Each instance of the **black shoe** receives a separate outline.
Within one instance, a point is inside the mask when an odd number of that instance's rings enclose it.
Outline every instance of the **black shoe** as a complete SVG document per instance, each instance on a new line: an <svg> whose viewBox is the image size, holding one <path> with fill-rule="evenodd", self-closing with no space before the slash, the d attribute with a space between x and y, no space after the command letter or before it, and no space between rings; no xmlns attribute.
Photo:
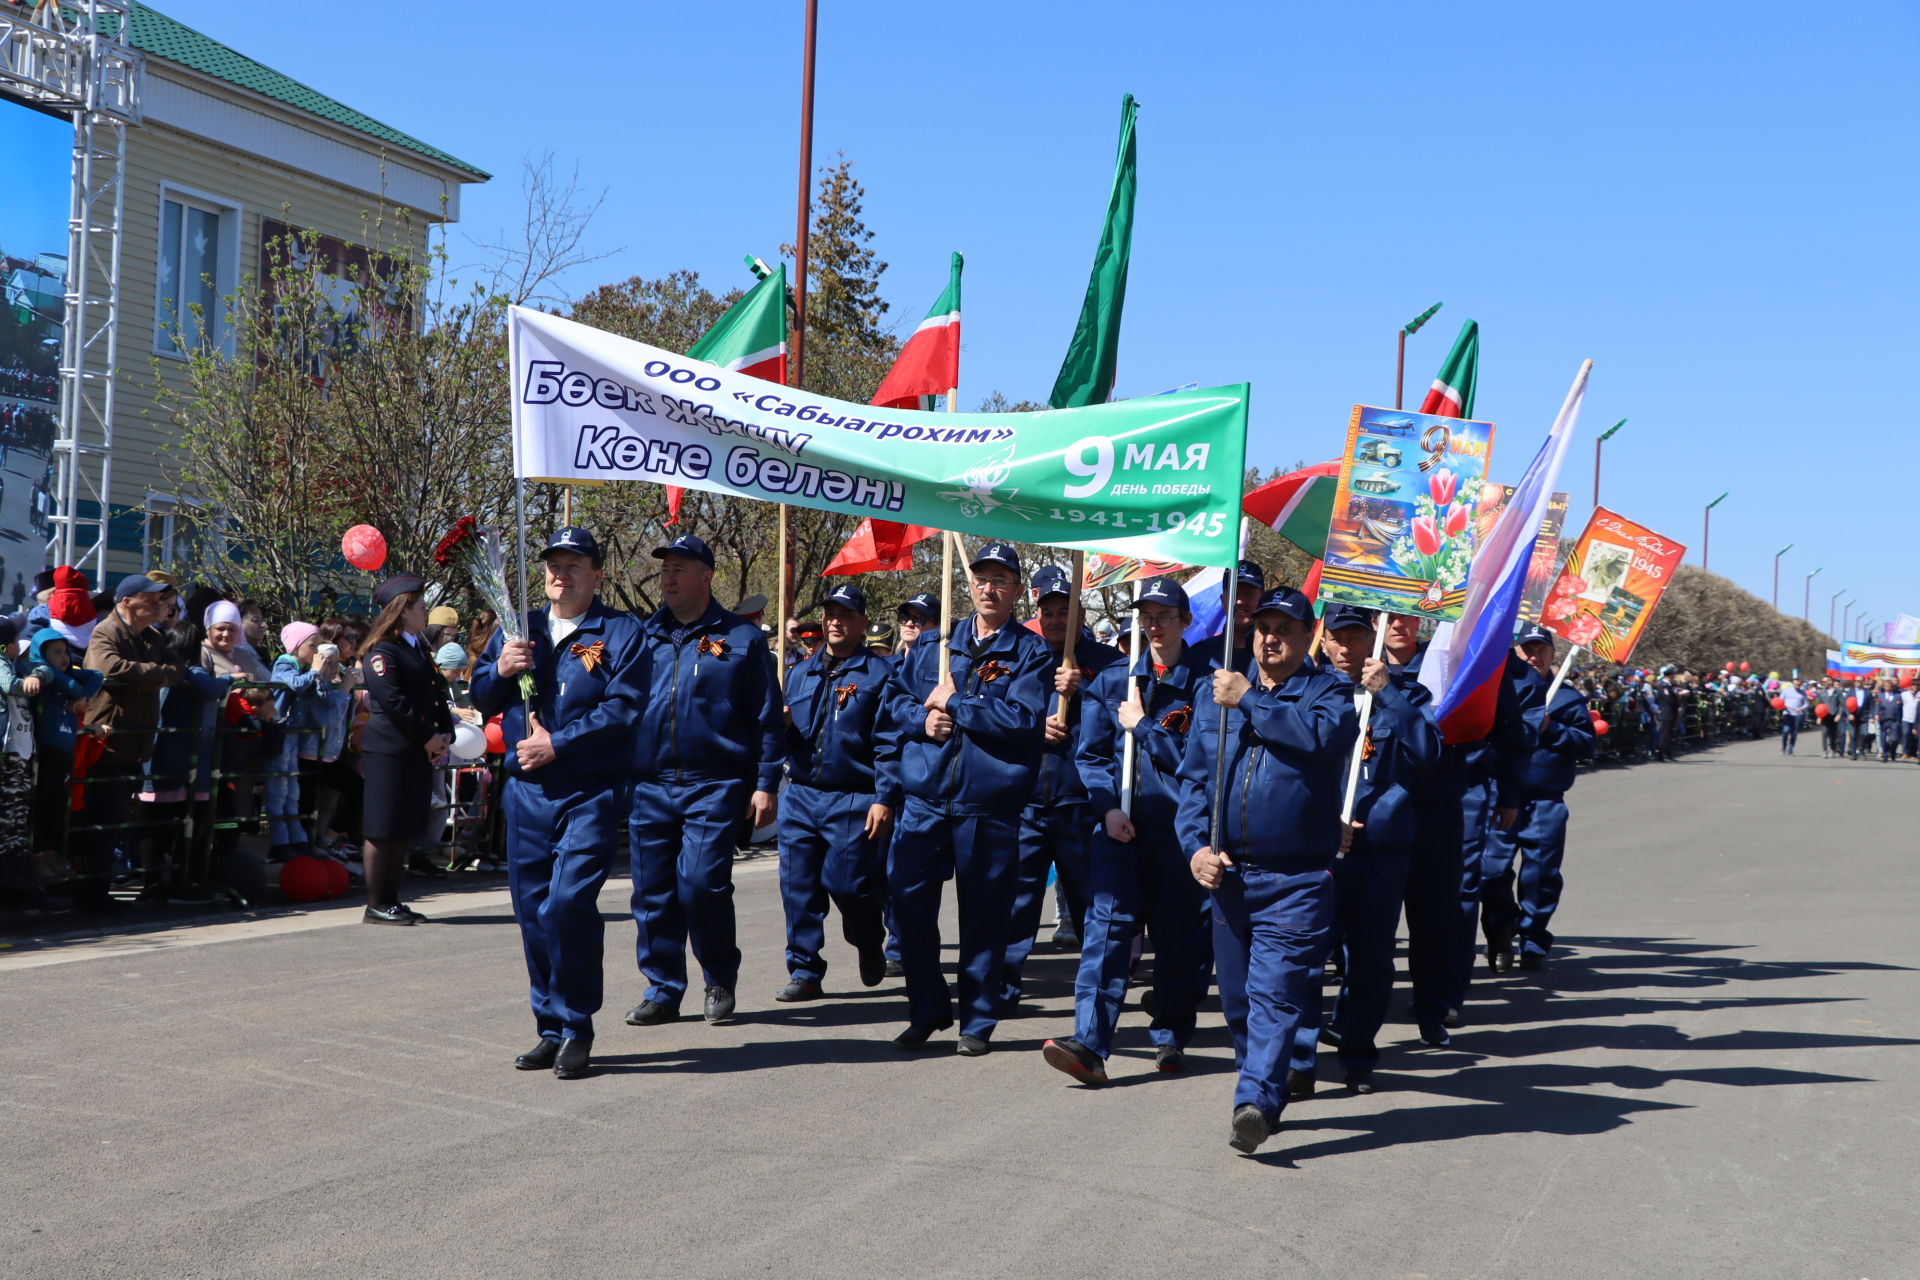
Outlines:
<svg viewBox="0 0 1920 1280"><path fill-rule="evenodd" d="M1056 930L1052 940L1052 946L1055 952L1063 953L1078 952L1082 946L1082 939L1070 930Z"/></svg>
<svg viewBox="0 0 1920 1280"><path fill-rule="evenodd" d="M1451 1008L1443 1020L1444 1027L1457 1029L1463 1026L1463 1011L1458 1008Z"/></svg>
<svg viewBox="0 0 1920 1280"><path fill-rule="evenodd" d="M880 984L888 974L889 966L882 949L876 946L860 950L858 969L860 981L864 987L871 988Z"/></svg>
<svg viewBox="0 0 1920 1280"><path fill-rule="evenodd" d="M1446 1026L1441 1023L1420 1023L1419 1028L1419 1038L1429 1046L1439 1048L1449 1046L1452 1040Z"/></svg>
<svg viewBox="0 0 1920 1280"><path fill-rule="evenodd" d="M735 1006L734 997L730 989L720 986L709 986L705 988L704 1017L709 1024L722 1025L730 1023L734 1020Z"/></svg>
<svg viewBox="0 0 1920 1280"><path fill-rule="evenodd" d="M515 1069L525 1071L543 1070L552 1067L560 1049L560 1041L542 1038L533 1048L517 1056L514 1060Z"/></svg>
<svg viewBox="0 0 1920 1280"><path fill-rule="evenodd" d="M1163 1045L1156 1048L1155 1055L1155 1064L1158 1071L1164 1073L1183 1073L1186 1068L1184 1053L1181 1049L1170 1045Z"/></svg>
<svg viewBox="0 0 1920 1280"><path fill-rule="evenodd" d="M1291 1100L1302 1100L1312 1098L1315 1094L1317 1087L1317 1080L1314 1075L1295 1069L1289 1069L1286 1079L1286 1095Z"/></svg>
<svg viewBox="0 0 1920 1280"><path fill-rule="evenodd" d="M429 918L402 903L395 903L395 909L408 916L415 922L424 922Z"/></svg>
<svg viewBox="0 0 1920 1280"><path fill-rule="evenodd" d="M815 980L795 977L772 998L779 1002L801 1002L821 999L824 993L821 983Z"/></svg>
<svg viewBox="0 0 1920 1280"><path fill-rule="evenodd" d="M450 874L447 868L424 855L419 855L410 859L407 865L408 873L434 879L446 878Z"/></svg>
<svg viewBox="0 0 1920 1280"><path fill-rule="evenodd" d="M904 1031L894 1038L893 1043L900 1051L912 1051L924 1047L933 1034L951 1028L953 1024L952 1017L947 1017L936 1023L913 1023Z"/></svg>
<svg viewBox="0 0 1920 1280"><path fill-rule="evenodd" d="M363 914L363 923L389 925L398 925L411 926L417 924L421 918L398 904L382 907L367 906Z"/></svg>
<svg viewBox="0 0 1920 1280"><path fill-rule="evenodd" d="M964 1034L958 1037L956 1048L956 1053L961 1056L978 1057L987 1055L991 1050L988 1041L979 1037Z"/></svg>
<svg viewBox="0 0 1920 1280"><path fill-rule="evenodd" d="M552 1073L560 1080L584 1078L589 1073L591 1041L577 1038L568 1038L560 1042Z"/></svg>
<svg viewBox="0 0 1920 1280"><path fill-rule="evenodd" d="M1356 1095L1368 1095L1375 1092L1372 1070L1354 1069L1345 1072L1345 1082L1349 1090Z"/></svg>
<svg viewBox="0 0 1920 1280"><path fill-rule="evenodd" d="M1541 970L1545 967L1546 957L1542 955L1531 953L1523 953L1518 958L1517 965L1520 970L1532 972Z"/></svg>
<svg viewBox="0 0 1920 1280"><path fill-rule="evenodd" d="M633 1026L649 1026L665 1024L677 1020L680 1016L680 1010L677 1004L668 1004L651 1000L645 1000L628 1012L625 1018L627 1024Z"/></svg>
<svg viewBox="0 0 1920 1280"><path fill-rule="evenodd" d="M1108 1080L1103 1061L1082 1043L1070 1036L1046 1040L1041 1051L1047 1064L1085 1085L1096 1087L1106 1085Z"/></svg>
<svg viewBox="0 0 1920 1280"><path fill-rule="evenodd" d="M895 959L886 959L884 965L883 976L887 978L897 978L904 977L905 971L903 963Z"/></svg>
<svg viewBox="0 0 1920 1280"><path fill-rule="evenodd" d="M1256 1105L1249 1103L1236 1107L1233 1113L1230 1129L1229 1145L1238 1152L1251 1154L1271 1136L1272 1129Z"/></svg>
<svg viewBox="0 0 1920 1280"><path fill-rule="evenodd" d="M1486 958L1490 971L1496 974L1504 974L1510 971L1513 965L1514 959L1510 944L1496 944L1489 942L1486 949Z"/></svg>

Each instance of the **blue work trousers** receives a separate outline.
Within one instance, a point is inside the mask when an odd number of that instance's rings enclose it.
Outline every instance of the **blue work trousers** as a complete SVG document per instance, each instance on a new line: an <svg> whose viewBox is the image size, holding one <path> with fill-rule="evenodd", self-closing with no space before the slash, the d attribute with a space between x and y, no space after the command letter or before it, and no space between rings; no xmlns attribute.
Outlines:
<svg viewBox="0 0 1920 1280"><path fill-rule="evenodd" d="M1172 832L1137 829L1133 842L1114 842L1102 831L1092 834L1090 849L1090 899L1085 918L1080 964L1075 985L1075 1037L1103 1060L1109 1056L1133 958L1133 944L1143 928L1150 929L1154 948L1153 980L1154 1015L1148 1030L1153 1045L1185 1049L1194 1034L1197 1009L1206 994L1205 941L1209 927L1207 898Z"/></svg>
<svg viewBox="0 0 1920 1280"><path fill-rule="evenodd" d="M829 902L839 909L844 940L858 951L882 945L884 936L882 917L885 895L883 849L864 835L868 812L877 799L871 794L827 791L790 783L781 796L778 828L780 883L787 927L786 964L792 978L822 982L828 966L822 954L825 938L825 917Z"/></svg>
<svg viewBox="0 0 1920 1280"><path fill-rule="evenodd" d="M1454 987L1455 956L1461 948L1461 934L1466 933L1466 948L1472 949L1471 918L1462 911L1462 899L1468 877L1465 865L1472 863L1474 887L1472 910L1477 910L1479 849L1466 849L1464 805L1417 810L1414 843L1408 869L1404 902L1407 929L1413 1017L1417 1023L1440 1023L1456 1005Z"/></svg>
<svg viewBox="0 0 1920 1280"><path fill-rule="evenodd" d="M1564 888L1562 870L1568 815L1563 796L1530 799L1520 806L1519 821L1511 831L1490 831L1487 847L1486 878L1483 890L1484 930L1490 943L1504 945L1516 941L1523 953L1543 957L1549 953L1554 938L1548 927Z"/></svg>
<svg viewBox="0 0 1920 1280"><path fill-rule="evenodd" d="M1339 887L1338 927L1343 980L1332 1009L1332 1026L1339 1039L1339 1058L1343 1070L1372 1070L1380 1059L1376 1041L1387 1014L1394 978L1394 952L1402 901L1405 896L1410 856L1406 850L1361 850L1350 854L1338 863L1335 872ZM1310 1076L1316 1071L1319 1031L1322 1024L1322 1001L1310 999L1294 1039L1292 1067Z"/></svg>
<svg viewBox="0 0 1920 1280"><path fill-rule="evenodd" d="M1017 878L1010 940L1006 951L1002 992L1005 1010L1016 1008L1022 994L1021 982L1024 965L1034 946L1048 892L1048 868L1057 868L1057 879L1068 906L1061 923L1071 922L1073 935L1080 936L1088 899L1089 819L1086 804L1051 807L1028 806L1022 810L1019 821Z"/></svg>
<svg viewBox="0 0 1920 1280"><path fill-rule="evenodd" d="M1285 1079L1293 1041L1307 1007L1318 1000L1318 986L1332 939L1339 890L1331 868L1291 874L1243 862L1227 870L1220 886L1211 891L1216 980L1225 1018L1233 1039L1238 1073L1233 1105L1255 1104L1271 1126L1285 1107Z"/></svg>
<svg viewBox="0 0 1920 1280"><path fill-rule="evenodd" d="M941 972L939 914L943 881L955 879L958 920L958 989L961 1033L989 1040L1000 1016L1001 987L1016 884L1018 817L1013 811L992 814L958 811L908 796L888 852L888 896L899 933L911 1024L934 1027L952 1017L949 988Z"/></svg>
<svg viewBox="0 0 1920 1280"><path fill-rule="evenodd" d="M688 985L686 952L690 941L707 985L734 989L740 965L733 906L732 859L752 785L744 779L679 780L639 779L632 786L629 822L632 868L632 909L637 924L636 963L649 983L644 999L677 1008Z"/></svg>
<svg viewBox="0 0 1920 1280"><path fill-rule="evenodd" d="M593 1039L593 1015L602 1005L604 924L597 902L621 839L628 799L624 782L569 784L539 780L537 772L533 779L508 774L503 799L509 887L529 975L530 1001L539 1034L544 1039Z"/></svg>

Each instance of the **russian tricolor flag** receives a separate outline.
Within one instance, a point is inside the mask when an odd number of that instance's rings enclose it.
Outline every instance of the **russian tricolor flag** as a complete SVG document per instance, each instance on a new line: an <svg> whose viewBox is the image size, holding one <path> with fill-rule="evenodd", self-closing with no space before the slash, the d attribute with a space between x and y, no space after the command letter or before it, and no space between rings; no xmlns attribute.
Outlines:
<svg viewBox="0 0 1920 1280"><path fill-rule="evenodd" d="M1490 734L1506 658L1510 651L1532 549L1570 441L1577 426L1592 361L1582 365L1548 437L1506 505L1487 540L1477 549L1467 578L1465 606L1460 621L1439 625L1423 660L1419 679L1433 694L1435 715L1447 744L1474 742Z"/></svg>

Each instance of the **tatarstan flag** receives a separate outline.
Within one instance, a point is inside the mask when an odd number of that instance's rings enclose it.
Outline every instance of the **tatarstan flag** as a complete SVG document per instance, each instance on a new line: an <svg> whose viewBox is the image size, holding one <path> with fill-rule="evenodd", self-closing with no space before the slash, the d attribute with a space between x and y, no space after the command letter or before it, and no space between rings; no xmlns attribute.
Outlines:
<svg viewBox="0 0 1920 1280"><path fill-rule="evenodd" d="M783 262L742 297L686 354L690 357L782 385L787 383L786 275ZM665 486L670 525L676 523L684 491L680 486Z"/></svg>
<svg viewBox="0 0 1920 1280"><path fill-rule="evenodd" d="M912 546L920 540L935 535L940 531L919 526L865 518L828 566L822 571L821 576L848 575L878 571L903 571L912 569Z"/></svg>
<svg viewBox="0 0 1920 1280"><path fill-rule="evenodd" d="M1473 415L1477 378L1478 332L1477 322L1470 319L1466 322L1420 407L1422 413L1459 418L1469 418Z"/></svg>
<svg viewBox="0 0 1920 1280"><path fill-rule="evenodd" d="M950 393L958 386L958 363L960 342L962 254L952 253L949 284L904 346L870 403L875 406L908 409L931 409L931 398Z"/></svg>

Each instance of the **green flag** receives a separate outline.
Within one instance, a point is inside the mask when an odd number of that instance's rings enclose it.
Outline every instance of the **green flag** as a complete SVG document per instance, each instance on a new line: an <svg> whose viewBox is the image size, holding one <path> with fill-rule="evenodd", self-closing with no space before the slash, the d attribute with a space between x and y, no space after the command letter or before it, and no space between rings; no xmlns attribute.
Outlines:
<svg viewBox="0 0 1920 1280"><path fill-rule="evenodd" d="M1107 402L1112 391L1130 255L1130 247L1137 179L1135 130L1137 107L1130 94L1123 96L1118 157L1103 228L1082 310L1070 346L1048 401L1051 408L1081 407Z"/></svg>
<svg viewBox="0 0 1920 1280"><path fill-rule="evenodd" d="M1462 329L1421 405L1420 412L1450 417L1467 418L1473 414L1477 381L1477 364L1479 337L1477 322L1469 319Z"/></svg>

